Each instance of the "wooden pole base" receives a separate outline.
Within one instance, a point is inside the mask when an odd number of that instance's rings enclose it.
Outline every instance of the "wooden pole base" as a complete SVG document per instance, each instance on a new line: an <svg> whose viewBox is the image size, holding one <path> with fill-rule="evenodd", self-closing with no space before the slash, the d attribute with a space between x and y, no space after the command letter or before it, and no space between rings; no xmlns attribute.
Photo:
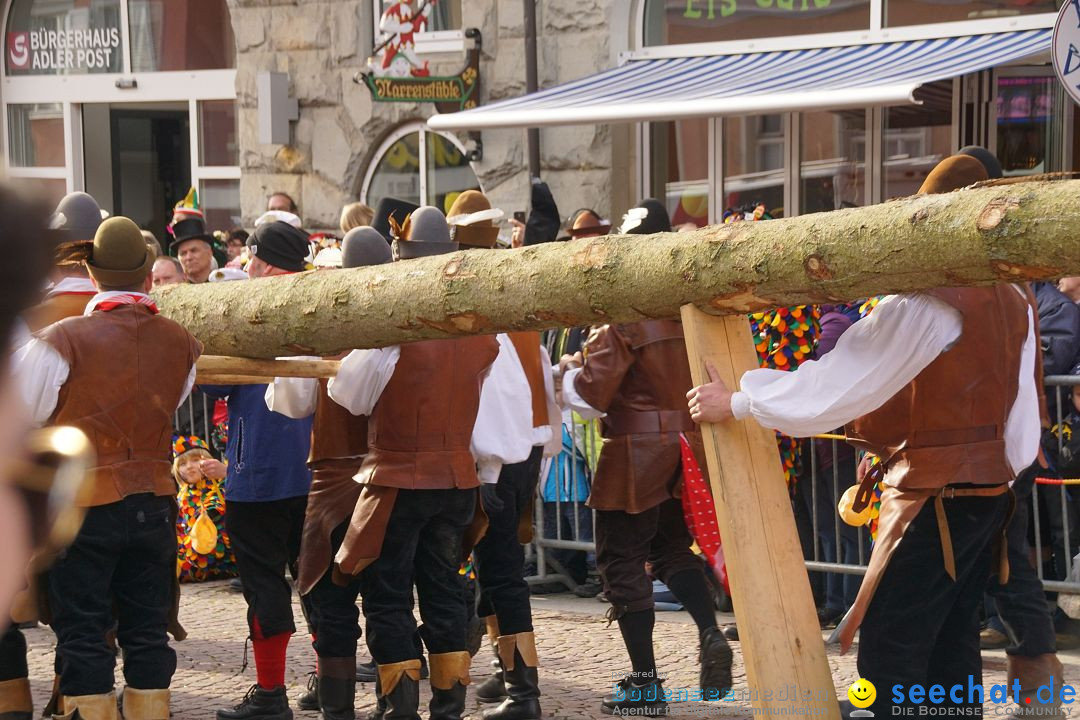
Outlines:
<svg viewBox="0 0 1080 720"><path fill-rule="evenodd" d="M773 715L796 714L793 709L808 717L840 720L839 709L778 453L774 432L750 420L701 425L709 474L731 586L752 705ZM693 380L698 385L709 381L704 364L711 361L728 387L735 389L743 373L759 366L746 316L710 316L690 305L682 307L682 321Z"/></svg>

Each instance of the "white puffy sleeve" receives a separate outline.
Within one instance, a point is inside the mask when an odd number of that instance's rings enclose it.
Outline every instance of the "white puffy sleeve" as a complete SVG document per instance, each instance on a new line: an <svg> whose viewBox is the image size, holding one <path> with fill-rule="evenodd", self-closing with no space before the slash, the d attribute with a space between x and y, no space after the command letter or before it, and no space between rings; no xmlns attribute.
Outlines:
<svg viewBox="0 0 1080 720"><path fill-rule="evenodd" d="M532 404L530 387L515 348L507 335L498 334L499 352L482 387L479 409L472 437L471 450L477 462L480 482L493 483L497 481L503 465L521 462L528 458L533 448Z"/></svg>
<svg viewBox="0 0 1080 720"><path fill-rule="evenodd" d="M38 338L32 337L13 352L11 360L12 375L34 424L40 426L47 422L55 410L58 402L60 389L67 380L70 372L70 367L61 355L47 342Z"/></svg>
<svg viewBox="0 0 1080 720"><path fill-rule="evenodd" d="M331 399L347 409L351 414L369 416L391 377L400 357L400 346L391 346L386 348L374 349L354 350L342 359L337 375L328 381L328 393Z"/></svg>
<svg viewBox="0 0 1080 720"><path fill-rule="evenodd" d="M276 377L272 383L268 384L264 398L268 409L294 419L302 419L313 415L316 407L318 390L318 379L312 378ZM278 360L317 360L322 359L317 357L285 357Z"/></svg>
<svg viewBox="0 0 1080 720"><path fill-rule="evenodd" d="M733 394L731 404L733 415L740 420L750 415L761 425L795 437L804 437L829 431L876 409L911 381L942 352L950 347L961 335L963 322L962 313L927 293L888 296L881 301L870 316L856 323L841 336L834 349L819 360L805 362L794 372L765 369L750 370L741 377L740 391Z"/></svg>

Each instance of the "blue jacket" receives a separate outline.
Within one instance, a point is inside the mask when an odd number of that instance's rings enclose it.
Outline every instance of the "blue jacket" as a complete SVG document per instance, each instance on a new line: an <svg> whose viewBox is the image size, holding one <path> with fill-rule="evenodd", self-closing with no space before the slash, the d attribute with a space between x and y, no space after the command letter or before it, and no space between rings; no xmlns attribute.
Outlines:
<svg viewBox="0 0 1080 720"><path fill-rule="evenodd" d="M312 430L312 418L295 420L269 410L264 399L266 384L254 385L216 386L203 385L199 388L210 397L227 398L228 412L228 439L226 449L228 472L225 485L226 501L263 502L307 495L311 484L311 475L307 466Z"/></svg>

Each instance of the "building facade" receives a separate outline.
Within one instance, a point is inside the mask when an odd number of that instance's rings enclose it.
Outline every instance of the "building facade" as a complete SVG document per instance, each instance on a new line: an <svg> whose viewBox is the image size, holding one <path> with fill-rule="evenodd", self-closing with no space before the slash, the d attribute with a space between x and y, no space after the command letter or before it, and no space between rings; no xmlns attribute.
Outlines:
<svg viewBox="0 0 1080 720"><path fill-rule="evenodd" d="M386 195L447 208L457 192L478 186L509 214L527 209L529 186L525 129L469 126L439 131L426 123L437 113L432 103L375 102L368 88L354 80L381 44L380 16L397 3L386 0L6 0L5 60L0 67L4 165L9 178L38 187L54 199L76 188L91 192L110 212L126 214L161 237L172 205L194 184L214 230L252 223L275 190L291 194L308 229L335 228L342 205L359 199L372 205ZM680 101L666 118L662 99L639 119L630 103L618 122L567 113L567 125L540 129L541 170L564 216L585 205L616 219L642 195L665 198L675 222L716 223L727 209L761 203L774 215L791 215L868 204L911 193L932 165L964 144L980 143L997 152L1008 175L1075 169L1075 113L1050 70L1047 29L1053 26L1057 0L983 0L968 3L913 0L542 0L537 3L537 52L540 88L557 88L611 69L652 60L717 57L732 62L731 74L768 88L777 71L763 72L770 54L791 52L785 74L802 74L812 86L824 50L1013 33L1047 33L1046 50L919 85L916 102L791 106L766 113L728 114L722 101L705 110ZM416 55L432 76L453 76L463 69L469 50L479 41L480 108L525 94L525 26L522 0L436 0L426 28L414 37ZM299 109L284 143L261 142L259 128L259 73L283 72ZM673 82L671 74L650 84L644 74L641 96L648 99Z"/></svg>

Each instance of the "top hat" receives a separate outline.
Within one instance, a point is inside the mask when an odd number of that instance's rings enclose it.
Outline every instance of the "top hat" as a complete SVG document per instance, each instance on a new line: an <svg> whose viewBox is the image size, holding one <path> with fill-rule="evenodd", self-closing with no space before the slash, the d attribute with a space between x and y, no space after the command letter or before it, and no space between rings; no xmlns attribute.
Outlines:
<svg viewBox="0 0 1080 720"><path fill-rule="evenodd" d="M371 225L389 242L393 239L390 222L391 216L399 226L403 224L410 213L417 209L419 205L406 201L393 198L382 198L376 207Z"/></svg>

